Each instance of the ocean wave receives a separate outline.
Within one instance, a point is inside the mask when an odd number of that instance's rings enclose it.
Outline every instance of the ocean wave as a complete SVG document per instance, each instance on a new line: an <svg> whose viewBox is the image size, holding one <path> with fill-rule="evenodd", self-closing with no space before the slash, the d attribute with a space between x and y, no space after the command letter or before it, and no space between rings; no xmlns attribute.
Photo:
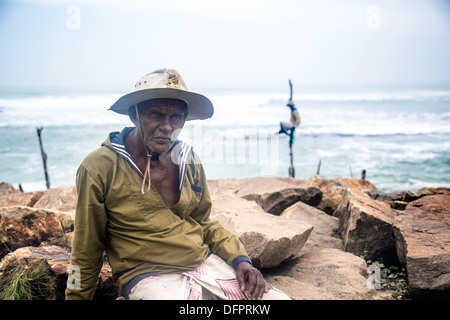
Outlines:
<svg viewBox="0 0 450 320"><path fill-rule="evenodd" d="M119 116L114 116L112 112L108 112L107 110L117 97L117 95L106 95L91 94L87 95L63 96L27 96L22 98L0 99L0 104L3 108L2 116L0 118L0 126L47 126L86 125L92 125L108 123L115 124L119 124L123 123L123 117Z"/></svg>
<svg viewBox="0 0 450 320"><path fill-rule="evenodd" d="M450 91L405 91L405 92L353 93L312 93L314 94L302 93L295 94L294 99L309 101L342 101L355 102L343 108L332 104L325 103L313 108L300 104L299 110L302 121L298 133L309 134L370 135L415 134L450 134L450 107L440 103L437 109L433 109L425 102L417 108L396 107L384 101L401 100L418 101L422 99L429 101L435 100L450 101ZM110 125L120 127L131 124L129 118L107 110L121 94L86 94L67 96L37 95L9 98L0 98L0 127L13 126L39 126ZM220 128L249 128L253 130L264 127L277 132L280 121L289 121L290 112L286 105L286 95L269 93L247 94L216 95L211 96L215 109L214 117L205 122L205 126ZM379 101L377 105L365 106L357 101Z"/></svg>
<svg viewBox="0 0 450 320"><path fill-rule="evenodd" d="M450 101L450 91L407 91L405 92L378 92L356 93L333 93L325 94L321 93L317 94L299 94L294 97L300 101L314 101L333 102L331 101L340 102L354 102L365 101L370 102L401 101L441 101L445 102Z"/></svg>
<svg viewBox="0 0 450 320"><path fill-rule="evenodd" d="M395 102L406 101L420 102L429 101L433 101L450 102L450 91L442 90L407 90L403 91L382 91L352 92L317 92L313 93L303 92L295 92L293 97L295 101L304 102L308 101L315 102L386 102L391 101ZM220 95L216 95L211 97L213 101L221 104L238 103L242 105L259 105L276 103L282 105L286 105L289 95L277 93L278 94L264 93L252 94L240 93L242 94Z"/></svg>

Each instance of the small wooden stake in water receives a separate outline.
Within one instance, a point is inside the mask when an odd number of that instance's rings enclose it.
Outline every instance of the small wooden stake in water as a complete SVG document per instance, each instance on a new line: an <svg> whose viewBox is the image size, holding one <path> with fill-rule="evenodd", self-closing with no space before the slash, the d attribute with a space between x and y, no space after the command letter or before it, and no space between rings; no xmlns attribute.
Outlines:
<svg viewBox="0 0 450 320"><path fill-rule="evenodd" d="M43 159L43 164L46 182L46 185L47 189L50 189L50 183L47 168L47 156L45 152L44 151L41 136L41 132L43 129L43 127L39 127L41 128L35 128L37 129L37 133L39 140L40 147L42 159Z"/></svg>

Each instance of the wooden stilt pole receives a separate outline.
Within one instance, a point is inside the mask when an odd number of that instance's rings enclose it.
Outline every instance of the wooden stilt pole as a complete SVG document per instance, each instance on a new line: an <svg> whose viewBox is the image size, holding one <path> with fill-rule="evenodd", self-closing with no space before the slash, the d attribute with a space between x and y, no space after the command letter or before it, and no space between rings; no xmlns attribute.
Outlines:
<svg viewBox="0 0 450 320"><path fill-rule="evenodd" d="M321 161L320 159L319 162L317 170L317 175L320 175Z"/></svg>
<svg viewBox="0 0 450 320"><path fill-rule="evenodd" d="M293 142L294 132L295 128L293 128L290 134L290 139L289 143L290 147L290 161L289 176L293 178L295 178L295 170L293 162L293 150L292 145L293 147Z"/></svg>
<svg viewBox="0 0 450 320"><path fill-rule="evenodd" d="M43 129L43 127L39 127L41 128L35 128L37 129L37 133L39 140L40 147L44 170L46 182L46 185L47 189L50 189L50 184L49 177L47 169L47 156L45 152L44 151L42 142L41 133Z"/></svg>

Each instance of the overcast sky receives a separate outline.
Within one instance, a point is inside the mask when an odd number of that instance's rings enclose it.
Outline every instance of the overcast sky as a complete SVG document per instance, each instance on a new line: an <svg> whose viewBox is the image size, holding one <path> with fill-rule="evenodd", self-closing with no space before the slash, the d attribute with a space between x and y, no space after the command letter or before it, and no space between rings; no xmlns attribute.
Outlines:
<svg viewBox="0 0 450 320"><path fill-rule="evenodd" d="M161 67L170 67L179 70L191 89L219 88L252 89L284 88L289 77L296 83L318 85L334 83L373 84L450 81L450 1L428 0L353 0L321 0L311 1L289 0L214 0L102 1L38 1L0 1L0 86L17 87L72 87L128 90L139 77Z"/></svg>

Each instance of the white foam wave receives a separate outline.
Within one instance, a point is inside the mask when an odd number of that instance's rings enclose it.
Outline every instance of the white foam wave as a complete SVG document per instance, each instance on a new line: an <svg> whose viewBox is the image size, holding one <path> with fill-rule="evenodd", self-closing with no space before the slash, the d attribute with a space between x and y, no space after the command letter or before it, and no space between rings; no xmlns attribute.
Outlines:
<svg viewBox="0 0 450 320"><path fill-rule="evenodd" d="M450 134L450 108L435 110L424 108L409 109L392 107L365 106L356 102L348 107L339 107L325 102L319 107L309 108L304 104L298 104L302 121L297 134L377 135L416 134ZM36 126L111 125L119 127L131 124L128 118L106 110L121 94L87 94L68 96L39 96L7 99L0 97L0 126ZM210 97L215 107L214 117L201 125L212 128L228 129L227 134L246 128L253 131L263 127L276 132L279 128L280 121L289 121L290 112L286 105L287 100L284 94L259 93L253 94L215 95ZM325 94L296 94L297 99L310 99L310 101L358 101L362 100L381 101L388 99L446 99L450 99L450 92L442 91L413 91L409 92L385 93Z"/></svg>
<svg viewBox="0 0 450 320"><path fill-rule="evenodd" d="M379 91L381 92L351 93L330 93L322 94L324 93L311 94L305 93L306 94L299 93L294 97L300 101L325 101L332 102L330 101L343 102L370 101L446 101L450 101L450 92L446 91L423 91L420 90L416 91L387 92Z"/></svg>
<svg viewBox="0 0 450 320"><path fill-rule="evenodd" d="M331 104L325 104L319 107L309 107L304 104L299 107L302 122L297 131L300 134L327 134L350 135L367 135L428 134L437 133L450 134L450 112L442 112L442 108L434 110L428 106L417 108L408 108L382 107L365 106L356 103L349 107L335 106ZM280 121L288 121L290 117L290 111L285 105L286 101L280 96L276 98L272 95L243 95L238 97L234 96L216 97L215 102L215 116L207 122L207 126L226 128L273 128L277 131Z"/></svg>
<svg viewBox="0 0 450 320"><path fill-rule="evenodd" d="M117 95L105 95L91 94L89 95L61 96L44 96L4 99L0 99L0 105L2 108L0 115L0 126L25 126L29 125L42 126L47 126L51 125L55 126L80 125L92 125L110 123L122 123L124 118L107 111L107 110L117 98Z"/></svg>

